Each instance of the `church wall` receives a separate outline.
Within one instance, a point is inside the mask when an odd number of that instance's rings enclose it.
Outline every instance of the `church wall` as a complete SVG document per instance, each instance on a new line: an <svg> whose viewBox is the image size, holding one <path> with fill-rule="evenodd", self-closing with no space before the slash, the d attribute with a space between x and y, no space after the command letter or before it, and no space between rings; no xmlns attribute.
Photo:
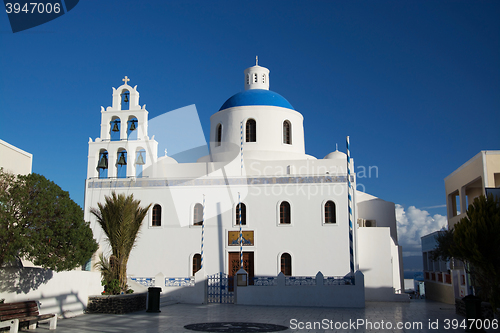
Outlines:
<svg viewBox="0 0 500 333"><path fill-rule="evenodd" d="M357 198L358 218L373 220L376 220L376 227L389 227L391 236L396 244L398 243L397 234L397 227L395 213L395 204L367 194L359 191Z"/></svg>
<svg viewBox="0 0 500 333"><path fill-rule="evenodd" d="M316 278L312 285L286 285L285 277L281 274L277 276L276 285L268 286L241 286L236 288L236 304L245 305L287 306L335 307L362 308L365 306L365 294L364 275L359 271L355 271L355 285L324 285L324 275L320 272L315 275Z"/></svg>
<svg viewBox="0 0 500 333"><path fill-rule="evenodd" d="M369 228L358 228L359 258L360 271L365 275L365 296L366 301L393 301L398 299L399 295L394 294L395 290L393 276L393 265L399 265L399 258L393 258L391 244L393 244L390 234L389 228L385 227Z"/></svg>
<svg viewBox="0 0 500 333"><path fill-rule="evenodd" d="M403 253L402 255L403 248L402 246L391 244L392 259L393 273L393 286L396 292L402 291L403 293L404 279Z"/></svg>
<svg viewBox="0 0 500 333"><path fill-rule="evenodd" d="M244 154L254 152L256 157L261 152L271 151L276 152L301 154L304 159L305 153L303 121L303 117L299 112L289 109L279 107L259 106L243 106L223 110L216 113L211 117L211 134L215 135L217 125L221 123L223 127L222 138L222 143L218 146L215 142L215 137L211 137L211 141L210 148L216 162L218 159L219 154L229 151L234 151L239 152L239 148L241 143L241 122L243 122L243 138ZM246 121L253 118L256 122L256 142L246 142ZM292 123L292 132L291 144L283 144L283 123L286 119ZM286 154L279 159L287 159Z"/></svg>
<svg viewBox="0 0 500 333"><path fill-rule="evenodd" d="M128 273L135 276L153 276L160 272L171 277L184 277L191 276L192 256L201 250L201 227L192 225L192 211L195 203L202 203L204 193L206 202L205 219L205 266L207 274L213 274L220 271L228 271L228 252L239 252L239 246L227 246L227 235L229 230L238 231L240 226L235 225L235 207L238 201L237 196L239 191L247 209L247 225L242 227L243 230L254 230L255 246L245 246L244 251L254 251L255 275L276 275L280 270L280 255L285 252L290 253L292 257L292 274L313 276L320 270L327 276L343 276L349 272L348 239L347 206L347 196L331 194L337 192L345 192L346 183L331 185L306 184L302 185L288 184L284 186L278 185L268 186L264 185L247 187L229 186L155 188L113 188L119 193L131 193L145 205L151 203L162 205L162 227L151 227L151 213L147 216L141 231L137 244L130 257ZM323 225L324 202L332 199L336 204L338 223L334 225ZM291 205L291 225L279 225L279 203L286 199ZM89 207L96 207L99 201L104 201L104 195L109 195L110 189L90 189L94 194L88 194ZM94 234L99 235L100 228L93 223ZM102 236L99 240L102 244L106 240ZM93 217L88 215L89 220L94 221Z"/></svg>

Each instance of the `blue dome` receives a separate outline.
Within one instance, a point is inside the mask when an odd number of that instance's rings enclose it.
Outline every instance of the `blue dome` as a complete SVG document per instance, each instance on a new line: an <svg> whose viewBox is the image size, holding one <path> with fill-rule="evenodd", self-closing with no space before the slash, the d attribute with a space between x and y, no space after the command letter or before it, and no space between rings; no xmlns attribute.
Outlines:
<svg viewBox="0 0 500 333"><path fill-rule="evenodd" d="M229 98L222 106L219 111L233 107L244 106L264 105L267 106L276 106L290 109L294 110L291 104L283 97L277 93L268 90L260 89L251 89L236 94Z"/></svg>

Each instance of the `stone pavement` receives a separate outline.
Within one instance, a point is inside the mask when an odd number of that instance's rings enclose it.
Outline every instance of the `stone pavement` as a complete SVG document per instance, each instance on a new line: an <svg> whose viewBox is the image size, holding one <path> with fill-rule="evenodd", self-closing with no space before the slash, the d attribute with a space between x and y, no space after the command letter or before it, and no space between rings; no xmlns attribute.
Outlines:
<svg viewBox="0 0 500 333"><path fill-rule="evenodd" d="M282 325L290 328L282 332L464 332L463 328L457 327L465 318L454 314L454 306L437 302L422 300L413 300L407 303L385 302L367 302L365 309L333 308L245 306L228 304L193 305L189 304L177 304L161 307L161 313L148 313L144 311L123 315L87 314L68 319L59 319L56 333L117 332L134 332L149 333L172 332L195 332L183 328L188 324L214 322L253 322ZM48 332L48 324L40 324L39 328L31 332ZM490 329L486 332L496 332L500 330Z"/></svg>

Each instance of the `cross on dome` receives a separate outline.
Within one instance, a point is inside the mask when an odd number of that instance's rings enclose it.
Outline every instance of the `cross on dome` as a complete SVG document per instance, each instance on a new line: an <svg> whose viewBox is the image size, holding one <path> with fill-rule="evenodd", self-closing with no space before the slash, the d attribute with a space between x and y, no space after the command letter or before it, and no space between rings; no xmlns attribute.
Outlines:
<svg viewBox="0 0 500 333"><path fill-rule="evenodd" d="M129 79L126 75L124 79L121 80L124 81L127 86L128 83L127 82L131 80Z"/></svg>
<svg viewBox="0 0 500 333"><path fill-rule="evenodd" d="M256 56L256 66L258 66L258 56Z"/></svg>

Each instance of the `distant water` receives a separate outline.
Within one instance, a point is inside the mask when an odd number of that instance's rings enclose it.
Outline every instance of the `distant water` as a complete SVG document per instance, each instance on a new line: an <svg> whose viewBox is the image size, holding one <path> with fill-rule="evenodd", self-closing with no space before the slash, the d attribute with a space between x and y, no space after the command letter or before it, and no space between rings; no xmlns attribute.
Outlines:
<svg viewBox="0 0 500 333"><path fill-rule="evenodd" d="M404 274L404 278L407 279L423 280L423 272L405 271Z"/></svg>

